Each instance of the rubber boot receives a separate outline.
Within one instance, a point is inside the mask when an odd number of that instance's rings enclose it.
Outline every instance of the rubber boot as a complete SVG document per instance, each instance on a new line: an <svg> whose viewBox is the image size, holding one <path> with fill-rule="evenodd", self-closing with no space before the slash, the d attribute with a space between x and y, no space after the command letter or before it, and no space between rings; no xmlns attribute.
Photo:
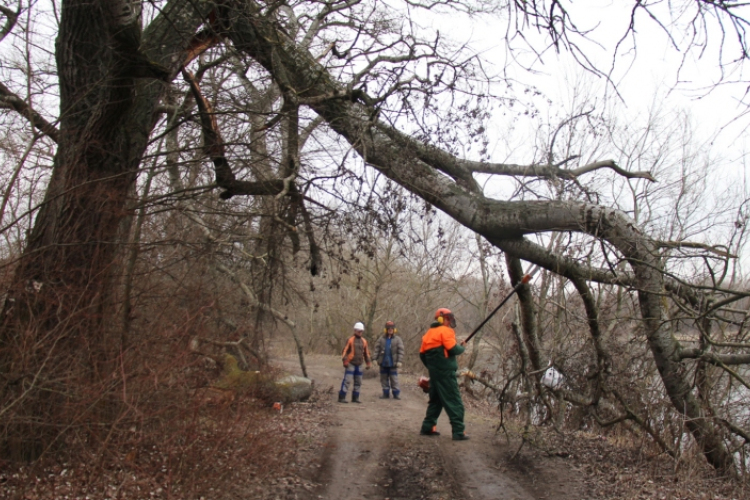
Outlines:
<svg viewBox="0 0 750 500"><path fill-rule="evenodd" d="M346 395L345 393L341 393L339 394L338 403L348 403L348 401L346 401Z"/></svg>
<svg viewBox="0 0 750 500"><path fill-rule="evenodd" d="M400 400L400 390L399 392L395 392L394 390L393 397L396 400Z"/></svg>
<svg viewBox="0 0 750 500"><path fill-rule="evenodd" d="M381 397L380 395L380 399L389 399L389 391L387 390L383 390L383 393ZM396 397L394 393L394 398Z"/></svg>
<svg viewBox="0 0 750 500"><path fill-rule="evenodd" d="M352 403L361 403L361 401L359 399L359 394L357 393L353 393L352 398Z"/></svg>
<svg viewBox="0 0 750 500"><path fill-rule="evenodd" d="M431 436L438 436L441 434L436 430L436 426L433 426L431 430L426 431L424 430L420 430L420 435Z"/></svg>

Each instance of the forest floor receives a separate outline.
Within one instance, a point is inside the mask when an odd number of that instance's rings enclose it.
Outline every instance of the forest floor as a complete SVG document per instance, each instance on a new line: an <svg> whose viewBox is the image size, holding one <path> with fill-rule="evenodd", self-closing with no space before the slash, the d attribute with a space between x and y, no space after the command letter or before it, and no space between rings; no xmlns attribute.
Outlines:
<svg viewBox="0 0 750 500"><path fill-rule="evenodd" d="M336 400L344 370L337 356L308 355L306 361L308 372L316 387L309 401L293 403L274 409L271 402L259 397L246 396L225 404L198 407L189 419L173 420L162 430L140 436L141 429L132 429L135 440L108 447L96 455L89 444L66 458L50 457L30 465L0 462L0 498L18 500L77 499L152 500L161 499L222 500L340 500L358 498L369 500L574 500L645 499L671 500L714 499L750 499L750 487L717 476L700 458L678 462L663 454L654 454L646 441L614 433L607 437L580 432L560 433L549 427L535 427L525 431L512 419L502 422L498 409L485 399L464 394L468 441L453 442L447 415L441 415L437 426L440 436L420 436L419 432L428 398L415 384L419 373L401 372L402 400L383 399L376 369L366 371L361 394L362 404L339 404ZM279 357L271 362L287 373L300 374L297 358Z"/></svg>

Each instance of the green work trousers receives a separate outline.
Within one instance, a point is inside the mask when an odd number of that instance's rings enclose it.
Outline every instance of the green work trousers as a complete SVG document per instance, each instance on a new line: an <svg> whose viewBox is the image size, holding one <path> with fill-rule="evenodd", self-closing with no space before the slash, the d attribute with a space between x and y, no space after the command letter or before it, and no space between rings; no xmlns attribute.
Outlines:
<svg viewBox="0 0 750 500"><path fill-rule="evenodd" d="M422 425L422 432L430 432L436 424L443 408L444 408L449 418L452 428L452 434L455 436L463 434L465 429L464 422L464 408L459 389L455 371L441 370L429 370L430 379L429 384L429 400L425 418Z"/></svg>

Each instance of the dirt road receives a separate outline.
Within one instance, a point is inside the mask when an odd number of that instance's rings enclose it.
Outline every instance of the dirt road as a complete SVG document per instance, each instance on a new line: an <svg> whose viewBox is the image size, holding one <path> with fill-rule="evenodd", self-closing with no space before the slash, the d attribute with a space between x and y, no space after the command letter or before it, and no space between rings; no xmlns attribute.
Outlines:
<svg viewBox="0 0 750 500"><path fill-rule="evenodd" d="M442 436L420 436L419 431L427 403L427 395L416 387L417 374L405 373L401 374L402 400L382 400L379 379L374 372L363 381L361 396L362 404L335 404L328 441L322 450L322 464L316 482L321 485L315 493L318 498L336 500L357 498L401 500L437 499L492 499L525 500L554 498L564 500L585 498L582 486L571 481L572 475L563 459L552 457L530 461L521 454L514 457L518 445L509 446L504 438L495 433L496 419L467 410L466 421L470 441L453 442L447 415L441 415L437 429ZM307 360L309 374L319 390L330 391L330 398L335 401L344 371L336 356L311 356ZM292 368L294 360L284 360L283 365Z"/></svg>

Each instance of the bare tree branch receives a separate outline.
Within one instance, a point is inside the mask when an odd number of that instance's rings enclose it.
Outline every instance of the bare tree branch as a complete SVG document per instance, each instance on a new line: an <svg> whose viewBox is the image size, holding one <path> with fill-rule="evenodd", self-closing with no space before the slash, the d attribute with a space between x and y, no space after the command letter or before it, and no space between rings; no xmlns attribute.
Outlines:
<svg viewBox="0 0 750 500"><path fill-rule="evenodd" d="M7 107L16 111L23 116L36 128L57 143L59 133L56 127L35 111L22 99L7 88L4 84L0 83L0 107Z"/></svg>
<svg viewBox="0 0 750 500"><path fill-rule="evenodd" d="M2 41L12 30L15 25L20 14L22 9L20 0L18 10L14 12L10 8L0 5L0 11L7 19L5 24L0 32L0 41Z"/></svg>
<svg viewBox="0 0 750 500"><path fill-rule="evenodd" d="M729 365L739 365L750 364L750 354L722 354L710 352L705 352L699 348L689 348L680 350L680 357L683 359L699 359L718 366L722 364ZM749 345L745 347L750 347Z"/></svg>
<svg viewBox="0 0 750 500"><path fill-rule="evenodd" d="M695 242L681 241L660 241L656 243L662 248L689 248L705 250L721 257L735 259L739 257L731 253L725 248L721 248L718 246L704 244Z"/></svg>
<svg viewBox="0 0 750 500"><path fill-rule="evenodd" d="M562 169L555 165L532 165L496 164L461 161L462 165L472 172L517 177L557 178L573 180L582 175L604 168L608 168L625 178L630 179L642 178L654 183L658 181L648 172L632 172L622 169L612 160L604 160L585 165L576 169Z"/></svg>
<svg viewBox="0 0 750 500"><path fill-rule="evenodd" d="M223 199L228 199L236 195L279 195L288 191L287 184L284 179L278 179L254 182L237 180L225 155L224 146L211 105L203 96L195 79L189 71L183 69L183 77L188 83L199 110L199 116L201 121L204 144L204 150L214 164L216 182L218 186L226 190L219 195Z"/></svg>

